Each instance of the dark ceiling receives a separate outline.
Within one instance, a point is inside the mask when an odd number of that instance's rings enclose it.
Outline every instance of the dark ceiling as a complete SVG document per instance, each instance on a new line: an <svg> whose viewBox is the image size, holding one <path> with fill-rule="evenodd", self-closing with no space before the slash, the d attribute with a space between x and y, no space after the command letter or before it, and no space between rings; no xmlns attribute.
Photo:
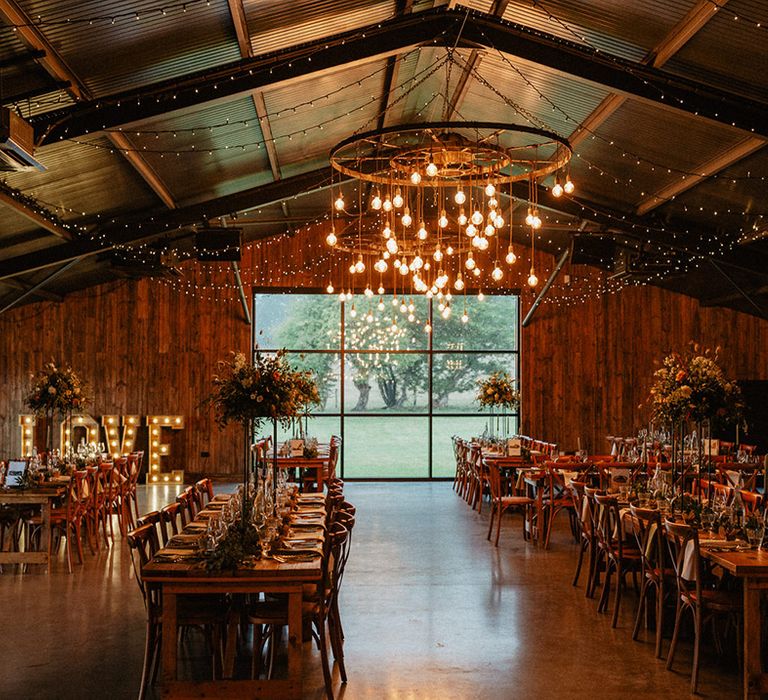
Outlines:
<svg viewBox="0 0 768 700"><path fill-rule="evenodd" d="M551 198L551 179L540 183L540 204L545 207L544 226L536 244L556 255L570 248L574 236L616 241L617 250L602 265L608 274L629 283L652 283L697 297L706 306L724 306L764 317L768 308L768 234L765 178L768 173L768 9L762 0L580 0L433 2L429 0L207 0L126 2L121 0L0 0L0 98L35 127L36 157L47 170L6 173L0 186L0 310L35 301L58 301L74 290L126 277L168 274L173 266L158 253L176 247L188 255L196 228L236 217L246 239L267 239L321 218L327 209L330 147L355 131L423 120L441 99L451 113L466 120L526 122L542 126L570 140L574 150L570 173L578 188L572 197Z"/></svg>

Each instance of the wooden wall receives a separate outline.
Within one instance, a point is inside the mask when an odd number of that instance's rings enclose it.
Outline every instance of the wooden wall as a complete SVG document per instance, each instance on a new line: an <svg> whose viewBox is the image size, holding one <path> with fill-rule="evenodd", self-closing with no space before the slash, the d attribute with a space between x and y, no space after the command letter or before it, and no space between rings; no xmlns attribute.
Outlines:
<svg viewBox="0 0 768 700"><path fill-rule="evenodd" d="M121 281L71 294L60 304L45 302L26 306L0 315L0 458L19 454L20 439L17 421L29 375L51 359L72 364L94 388L93 415L177 413L185 415L186 429L172 441L174 453L169 464L196 473L227 475L240 460L240 440L234 428L221 433L200 400L208 394L216 361L232 350L248 350L250 338L228 266L200 266L173 285L158 280ZM731 311L699 308L697 301L653 287L628 289L568 307L541 305L530 326L522 330L523 432L557 442L565 449L575 448L579 437L584 447L602 451L607 434L627 434L645 423L648 415L637 407L644 400L656 362L671 350L684 348L690 339L712 346L721 345L726 369L739 379L768 379L768 323ZM299 240L288 239L272 249L255 245L246 252L242 265L248 299L251 284L280 287L324 287L327 272L306 259L306 249ZM537 271L543 280L553 260L543 255ZM524 291L520 311L524 315L533 300L532 292Z"/></svg>

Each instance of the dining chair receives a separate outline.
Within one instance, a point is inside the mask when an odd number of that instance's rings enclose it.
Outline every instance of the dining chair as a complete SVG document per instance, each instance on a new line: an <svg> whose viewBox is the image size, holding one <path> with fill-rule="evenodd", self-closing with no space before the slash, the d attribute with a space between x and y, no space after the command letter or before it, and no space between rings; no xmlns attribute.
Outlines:
<svg viewBox="0 0 768 700"><path fill-rule="evenodd" d="M634 577L641 569L641 555L637 548L625 541L624 530L617 499L613 496L605 495L594 495L598 510L598 528L597 532L598 552L605 560L605 578L601 597L598 606L598 613L607 611L610 594L612 577L615 572L617 578L612 623L614 629L617 625L623 590L626 584L625 578L627 573L632 573Z"/></svg>
<svg viewBox="0 0 768 700"><path fill-rule="evenodd" d="M575 515L579 530L579 555L572 585L576 586L580 577L585 553L588 553L587 581L586 590L590 589L596 538L591 523L591 506L590 501L585 495L586 482L572 480L570 490Z"/></svg>
<svg viewBox="0 0 768 700"><path fill-rule="evenodd" d="M198 495L198 512L204 508L214 497L213 481L209 478L202 478L195 484L195 488Z"/></svg>
<svg viewBox="0 0 768 700"><path fill-rule="evenodd" d="M543 507L547 510L546 521L546 531L544 541L544 548L548 549L555 518L560 512L564 511L568 514L570 530L575 541L579 541L578 526L575 519L572 496L566 484L565 477L561 470L561 465L553 462L547 462L544 467L547 471L548 487L543 499Z"/></svg>
<svg viewBox="0 0 768 700"><path fill-rule="evenodd" d="M668 582L674 584L674 571L667 565L660 512L657 510L641 508L631 504L630 509L634 534L641 557L642 581L632 639L637 641L644 612L648 624L651 594L655 595L655 614L654 619L656 644L655 648L656 658L662 658L663 614Z"/></svg>
<svg viewBox="0 0 768 700"><path fill-rule="evenodd" d="M127 481L125 485L125 497L126 501L125 514L127 518L128 527L133 527L136 520L139 516L137 488L141 468L140 457L139 453L133 452L128 455L126 459L127 475Z"/></svg>
<svg viewBox="0 0 768 700"><path fill-rule="evenodd" d="M136 529L140 528L146 525L151 525L153 529L153 533L151 534L152 546L152 552L156 551L165 544L162 537L161 531L162 527L161 525L162 517L160 511L155 510L144 514L136 520Z"/></svg>
<svg viewBox="0 0 768 700"><path fill-rule="evenodd" d="M726 484L714 483L716 484L712 484L713 498L728 507L731 503L733 498L734 490L732 487Z"/></svg>
<svg viewBox="0 0 768 700"><path fill-rule="evenodd" d="M176 500L180 507L178 512L181 522L181 530L194 520L195 514L194 509L193 496L191 490L187 488L177 496Z"/></svg>
<svg viewBox="0 0 768 700"><path fill-rule="evenodd" d="M677 592L675 623L673 634L666 665L667 670L672 670L683 613L689 609L693 617L694 635L693 664L691 678L691 692L695 694L697 690L701 635L705 624L717 617L723 617L735 622L737 631L737 640L741 639L741 620L742 600L738 592L718 590L705 583L697 528L665 519L664 526L675 573Z"/></svg>
<svg viewBox="0 0 768 700"><path fill-rule="evenodd" d="M133 571L144 601L146 616L146 633L143 662L139 693L139 700L146 698L149 683L154 681L158 669L161 652L162 638L162 597L160 587L144 581L143 575L144 567L149 563L159 547L156 536L156 530L152 524L147 524L130 531L127 535ZM177 598L177 629L186 629L192 627L199 627L203 629L210 644L212 655L212 676L215 680L223 667L222 629L229 620L229 608L223 597L208 595L184 595ZM178 638L165 642L178 644Z"/></svg>
<svg viewBox="0 0 768 700"><path fill-rule="evenodd" d="M94 554L100 550L100 546L97 527L97 515L100 497L99 468L95 466L85 466L86 477L85 478L85 491L84 496L86 500L83 516L86 528L86 536L91 553Z"/></svg>
<svg viewBox="0 0 768 700"><path fill-rule="evenodd" d="M763 496L750 490L740 489L738 492L744 506L745 515L750 515L758 513L762 510Z"/></svg>
<svg viewBox="0 0 768 700"><path fill-rule="evenodd" d="M127 457L118 457L113 460L117 475L116 481L117 493L114 505L114 512L117 516L119 529L122 536L125 536L132 521L130 515L129 509L130 505L130 475Z"/></svg>
<svg viewBox="0 0 768 700"><path fill-rule="evenodd" d="M180 530L178 523L181 506L179 502L173 502L165 506L160 510L162 526L160 532L163 539L163 546L166 545L171 536L179 534Z"/></svg>
<svg viewBox="0 0 768 700"><path fill-rule="evenodd" d="M502 486L502 478L500 469L496 464L490 463L487 468L487 477L490 488L491 509L487 539L490 540L494 522L496 522L496 533L494 545L498 547L502 516L507 510L518 509L523 510L523 536L526 540L526 523L530 518L529 510L534 505L535 500L525 495L513 494L507 496Z"/></svg>
<svg viewBox="0 0 768 700"><path fill-rule="evenodd" d="M596 587L600 584L600 572L605 569L604 561L598 546L599 514L598 504L594 498L598 495L606 495L604 490L588 486L584 486L584 503L582 513L582 519L589 528L592 536L592 549L591 566L588 578L587 586L585 592L586 597L593 598Z"/></svg>

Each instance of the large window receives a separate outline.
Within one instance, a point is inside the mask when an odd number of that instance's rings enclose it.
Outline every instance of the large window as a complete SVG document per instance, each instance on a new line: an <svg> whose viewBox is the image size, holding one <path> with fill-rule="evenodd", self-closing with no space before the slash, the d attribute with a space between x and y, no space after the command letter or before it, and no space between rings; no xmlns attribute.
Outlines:
<svg viewBox="0 0 768 700"><path fill-rule="evenodd" d="M443 319L436 299L429 300L422 296L404 302L389 297L366 299L358 295L352 302L342 302L330 295L258 293L254 295L254 344L263 353L285 348L293 365L314 370L318 378L322 403L307 422L308 433L325 442L334 433L342 436L341 473L346 478L423 478L452 476L455 468L451 438L455 434L466 436L483 434L488 419L474 402L477 380L498 369L518 378L518 298L513 296L455 299L451 316ZM510 429L516 432L519 416L513 414ZM433 332L423 330L428 322ZM461 320L465 310L469 321Z"/></svg>

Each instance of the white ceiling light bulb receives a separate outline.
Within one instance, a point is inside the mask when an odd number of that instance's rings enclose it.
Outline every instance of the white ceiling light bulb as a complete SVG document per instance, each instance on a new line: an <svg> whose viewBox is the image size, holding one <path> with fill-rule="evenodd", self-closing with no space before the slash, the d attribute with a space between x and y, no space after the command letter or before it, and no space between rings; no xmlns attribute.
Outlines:
<svg viewBox="0 0 768 700"><path fill-rule="evenodd" d="M356 267L354 263L352 263L349 268L350 275L351 274L355 274L356 270Z"/></svg>
<svg viewBox="0 0 768 700"><path fill-rule="evenodd" d="M411 180L412 184L417 185L421 182L422 178L421 174L417 171L419 170L415 170L411 173L410 178L410 182Z"/></svg>
<svg viewBox="0 0 768 700"><path fill-rule="evenodd" d="M525 224L529 226L533 226L534 221L534 217L532 209L529 206L528 211L525 220Z"/></svg>
<svg viewBox="0 0 768 700"><path fill-rule="evenodd" d="M459 291L463 290L464 286L464 282L461 273L458 273L456 279L454 283L454 288L458 291Z"/></svg>
<svg viewBox="0 0 768 700"><path fill-rule="evenodd" d="M350 289L348 289L348 290L345 297L347 301L351 300L353 297L353 295Z"/></svg>
<svg viewBox="0 0 768 700"><path fill-rule="evenodd" d="M467 258L465 262L465 266L468 270L472 270L476 267L476 263L473 257L473 253L470 251Z"/></svg>
<svg viewBox="0 0 768 700"><path fill-rule="evenodd" d="M507 263L511 265L515 263L517 258L512 248L512 246L509 246L507 254L505 259Z"/></svg>
<svg viewBox="0 0 768 700"><path fill-rule="evenodd" d="M417 236L419 240L424 240L428 237L428 233L425 227L425 225L423 221L420 223L420 227L417 232Z"/></svg>
<svg viewBox="0 0 768 700"><path fill-rule="evenodd" d="M398 250L398 246L397 242L395 238L389 238L386 243L386 247L390 254L395 255Z"/></svg>
<svg viewBox="0 0 768 700"><path fill-rule="evenodd" d="M413 302L411 302L413 301L409 302L408 307L407 307L409 312L412 313L415 311L415 306Z"/></svg>
<svg viewBox="0 0 768 700"><path fill-rule="evenodd" d="M463 191L462 189L458 189L454 197L455 202L460 205L466 202L466 195Z"/></svg>
<svg viewBox="0 0 768 700"><path fill-rule="evenodd" d="M472 223L477 226L481 225L483 222L483 215L479 210L475 210L472 215L471 218Z"/></svg>
<svg viewBox="0 0 768 700"><path fill-rule="evenodd" d="M424 327L424 331L425 333L430 334L432 330L432 327L430 323L428 322L427 322Z"/></svg>
<svg viewBox="0 0 768 700"><path fill-rule="evenodd" d="M399 208L403 206L404 201L399 188L395 192L392 202L395 208Z"/></svg>
<svg viewBox="0 0 768 700"><path fill-rule="evenodd" d="M564 191L568 194L572 194L574 192L575 188L575 187L569 176L567 176L566 181L563 187Z"/></svg>
<svg viewBox="0 0 768 700"><path fill-rule="evenodd" d="M443 254L441 250L440 245L438 244L433 254L433 258L436 262L440 262L443 258Z"/></svg>
<svg viewBox="0 0 768 700"><path fill-rule="evenodd" d="M390 238L392 233L389 222L387 221L382 231L382 236L386 239Z"/></svg>
<svg viewBox="0 0 768 700"><path fill-rule="evenodd" d="M419 255L416 255L413 260L412 262L413 268L417 270L422 268L424 265L424 263L422 259Z"/></svg>
<svg viewBox="0 0 768 700"><path fill-rule="evenodd" d="M563 193L564 188L556 177L554 184L552 188L552 195L557 198L561 197Z"/></svg>
<svg viewBox="0 0 768 700"><path fill-rule="evenodd" d="M468 322L469 318L469 317L466 310L465 309L461 317L461 319L462 323L466 324Z"/></svg>
<svg viewBox="0 0 768 700"><path fill-rule="evenodd" d="M365 268L365 264L364 263L362 253L358 258L357 262L355 264L355 269L357 273L361 273L364 272Z"/></svg>
<svg viewBox="0 0 768 700"><path fill-rule="evenodd" d="M492 182L489 181L486 186L485 189L485 195L492 198L496 191L496 189Z"/></svg>
<svg viewBox="0 0 768 700"><path fill-rule="evenodd" d="M446 250L446 254L449 256L452 256L454 252L454 249L451 247L453 246L448 246Z"/></svg>
<svg viewBox="0 0 768 700"><path fill-rule="evenodd" d="M337 211L342 211L344 208L345 204L344 200L343 195L342 193L339 193L339 195L336 200L335 199L334 205Z"/></svg>
<svg viewBox="0 0 768 700"><path fill-rule="evenodd" d="M326 288L327 293L329 294L333 294L334 290L334 289L333 285L329 283L327 287Z"/></svg>
<svg viewBox="0 0 768 700"><path fill-rule="evenodd" d="M404 227L410 227L412 223L412 218L410 214L409 209L406 207L402 216L401 221Z"/></svg>
<svg viewBox="0 0 768 700"><path fill-rule="evenodd" d="M383 301L380 296L377 306L377 307L379 311L383 311L385 307L385 305Z"/></svg>
<svg viewBox="0 0 768 700"><path fill-rule="evenodd" d="M365 289L364 291L364 295L369 298L370 298L373 296L373 292L368 285Z"/></svg>
<svg viewBox="0 0 768 700"><path fill-rule="evenodd" d="M496 281L500 281L502 279L503 275L503 271L496 265L493 270L491 274L492 278Z"/></svg>
<svg viewBox="0 0 768 700"><path fill-rule="evenodd" d="M332 229L328 234L326 238L326 243L330 246L335 246L338 240L334 230Z"/></svg>
<svg viewBox="0 0 768 700"><path fill-rule="evenodd" d="M487 238L483 237L484 238L481 238L478 244L478 248L483 251L488 249L489 245L489 242Z"/></svg>
<svg viewBox="0 0 768 700"><path fill-rule="evenodd" d="M382 252L382 258L385 260L389 259L391 256L388 250L386 250Z"/></svg>
<svg viewBox="0 0 768 700"><path fill-rule="evenodd" d="M493 224L496 229L501 229L504 225L505 221L502 215L498 214L493 221Z"/></svg>
<svg viewBox="0 0 768 700"><path fill-rule="evenodd" d="M411 314L408 314L408 321L410 322L414 322L415 318L415 316L413 313L409 313Z"/></svg>
<svg viewBox="0 0 768 700"><path fill-rule="evenodd" d="M341 302L345 301L346 297L345 293L343 292L344 291L340 292L338 297L340 302Z"/></svg>
<svg viewBox="0 0 768 700"><path fill-rule="evenodd" d="M496 198L492 197L488 202L488 206L492 209L494 209L498 207L498 202Z"/></svg>
<svg viewBox="0 0 768 700"><path fill-rule="evenodd" d="M446 305L444 309L442 310L441 314L444 319L448 319L451 315L451 307L450 305Z"/></svg>
<svg viewBox="0 0 768 700"><path fill-rule="evenodd" d="M377 290L377 292L379 295L383 295L385 292L385 290L383 286L379 286Z"/></svg>
<svg viewBox="0 0 768 700"><path fill-rule="evenodd" d="M369 323L372 323L374 319L374 318L373 314L369 311L366 317L366 321Z"/></svg>
<svg viewBox="0 0 768 700"><path fill-rule="evenodd" d="M400 312L405 314L408 311L407 306L404 301L400 304Z"/></svg>
<svg viewBox="0 0 768 700"><path fill-rule="evenodd" d="M492 236L495 234L496 230L493 224L489 224L485 226L484 232L486 236Z"/></svg>
<svg viewBox="0 0 768 700"><path fill-rule="evenodd" d="M480 245L481 238L479 235L475 235L477 236L474 236L471 242L472 246L479 249Z"/></svg>
<svg viewBox="0 0 768 700"><path fill-rule="evenodd" d="M399 269L400 268L402 263L401 262L399 258L398 258L394 261L393 265L395 269Z"/></svg>
<svg viewBox="0 0 768 700"><path fill-rule="evenodd" d="M461 208L460 211L457 221L460 226L464 226L466 225L468 220L465 213L463 208Z"/></svg>
<svg viewBox="0 0 768 700"><path fill-rule="evenodd" d="M404 276L408 274L409 274L409 266L404 263L400 266L399 270L400 274Z"/></svg>
<svg viewBox="0 0 768 700"><path fill-rule="evenodd" d="M350 311L350 315L353 319L354 318L357 316L357 312L354 304L353 304Z"/></svg>
<svg viewBox="0 0 768 700"><path fill-rule="evenodd" d="M533 267L532 267L530 271L530 273L527 282L530 287L535 287L538 283L538 279L536 275L535 274Z"/></svg>
<svg viewBox="0 0 768 700"><path fill-rule="evenodd" d="M375 210L380 210L382 207L382 200L378 191L374 196L371 201L371 208Z"/></svg>
<svg viewBox="0 0 768 700"><path fill-rule="evenodd" d="M479 267L478 269L477 267L472 270L472 274L476 277L478 277L481 275L481 271Z"/></svg>
<svg viewBox="0 0 768 700"><path fill-rule="evenodd" d="M399 301L397 297L398 296L394 296L392 300L392 304L395 308L396 307L399 305Z"/></svg>
<svg viewBox="0 0 768 700"><path fill-rule="evenodd" d="M438 174L439 170L438 166L434 162L431 156L429 162L426 168L426 174L430 177L434 177Z"/></svg>
<svg viewBox="0 0 768 700"><path fill-rule="evenodd" d="M474 224L470 224L466 227L465 232L468 237L473 237L477 234L477 229Z"/></svg>
<svg viewBox="0 0 768 700"><path fill-rule="evenodd" d="M443 209L440 216L438 220L438 225L442 228L446 228L448 225L448 219L446 215L446 211Z"/></svg>
<svg viewBox="0 0 768 700"><path fill-rule="evenodd" d="M392 202L389 195L390 194L386 194L382 205L382 209L386 212L390 212L392 210L393 206Z"/></svg>

